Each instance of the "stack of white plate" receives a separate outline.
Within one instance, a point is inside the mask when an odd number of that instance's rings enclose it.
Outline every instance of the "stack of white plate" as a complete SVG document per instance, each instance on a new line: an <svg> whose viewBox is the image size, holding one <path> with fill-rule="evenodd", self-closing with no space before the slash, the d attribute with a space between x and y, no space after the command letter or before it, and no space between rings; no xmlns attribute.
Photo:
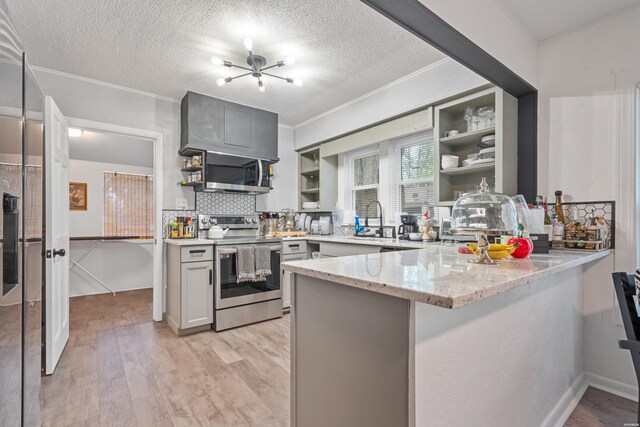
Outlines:
<svg viewBox="0 0 640 427"><path fill-rule="evenodd" d="M302 208L305 209L318 209L319 207L319 202L303 202L302 204Z"/></svg>
<svg viewBox="0 0 640 427"><path fill-rule="evenodd" d="M486 148L495 147L495 134L489 134L491 135L487 135L482 138L480 143L478 143L478 147L481 148Z"/></svg>
<svg viewBox="0 0 640 427"><path fill-rule="evenodd" d="M489 148L485 148L481 149L477 156L477 159L495 159L495 147L487 147Z"/></svg>

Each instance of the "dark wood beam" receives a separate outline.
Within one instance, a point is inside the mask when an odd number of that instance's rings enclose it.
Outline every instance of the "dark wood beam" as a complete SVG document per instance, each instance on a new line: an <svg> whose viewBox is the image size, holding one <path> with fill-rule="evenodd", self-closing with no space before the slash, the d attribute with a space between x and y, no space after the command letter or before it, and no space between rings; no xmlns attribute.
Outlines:
<svg viewBox="0 0 640 427"><path fill-rule="evenodd" d="M477 45L417 0L360 0L364 3L453 59L517 98L519 102L518 121L518 192L530 201L535 200L537 181L537 89Z"/></svg>

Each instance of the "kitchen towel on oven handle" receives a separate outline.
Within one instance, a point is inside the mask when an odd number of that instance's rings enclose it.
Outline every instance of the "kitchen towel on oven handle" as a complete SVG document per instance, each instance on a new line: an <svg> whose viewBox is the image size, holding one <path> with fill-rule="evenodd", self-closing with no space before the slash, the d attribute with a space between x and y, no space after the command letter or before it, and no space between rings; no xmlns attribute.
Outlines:
<svg viewBox="0 0 640 427"><path fill-rule="evenodd" d="M267 276L272 274L271 268L271 247L268 245L261 245L255 247L255 281L265 281Z"/></svg>
<svg viewBox="0 0 640 427"><path fill-rule="evenodd" d="M250 245L236 246L237 276L237 283L252 281L256 281L256 278L255 247Z"/></svg>

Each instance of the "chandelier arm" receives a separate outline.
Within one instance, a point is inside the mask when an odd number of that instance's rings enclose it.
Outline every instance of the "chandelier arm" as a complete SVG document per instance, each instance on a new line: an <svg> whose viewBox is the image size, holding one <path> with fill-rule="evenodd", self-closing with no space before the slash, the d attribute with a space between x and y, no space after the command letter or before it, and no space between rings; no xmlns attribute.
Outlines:
<svg viewBox="0 0 640 427"><path fill-rule="evenodd" d="M287 81L287 78L275 75L268 73L263 72L262 74L272 77L276 78Z"/></svg>
<svg viewBox="0 0 640 427"><path fill-rule="evenodd" d="M252 72L249 72L236 76L231 77L232 80L235 79L250 75L252 74Z"/></svg>
<svg viewBox="0 0 640 427"><path fill-rule="evenodd" d="M231 67L238 68L252 72L255 71L251 68L246 67L233 64L232 63Z"/></svg>
<svg viewBox="0 0 640 427"><path fill-rule="evenodd" d="M275 67L279 67L278 66L277 62L276 64L273 64L269 66L262 68L261 71L269 70L270 69Z"/></svg>

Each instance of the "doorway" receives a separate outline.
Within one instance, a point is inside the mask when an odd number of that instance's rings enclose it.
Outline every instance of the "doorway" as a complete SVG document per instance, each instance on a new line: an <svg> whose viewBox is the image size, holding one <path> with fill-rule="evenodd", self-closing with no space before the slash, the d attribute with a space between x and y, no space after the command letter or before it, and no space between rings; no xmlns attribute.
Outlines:
<svg viewBox="0 0 640 427"><path fill-rule="evenodd" d="M162 139L161 133L74 118L67 118L70 128L70 182L69 191L71 244L70 273L70 296L105 294L116 296L118 292L149 289L152 300L152 319L158 321L162 320L163 303L162 284Z"/></svg>

